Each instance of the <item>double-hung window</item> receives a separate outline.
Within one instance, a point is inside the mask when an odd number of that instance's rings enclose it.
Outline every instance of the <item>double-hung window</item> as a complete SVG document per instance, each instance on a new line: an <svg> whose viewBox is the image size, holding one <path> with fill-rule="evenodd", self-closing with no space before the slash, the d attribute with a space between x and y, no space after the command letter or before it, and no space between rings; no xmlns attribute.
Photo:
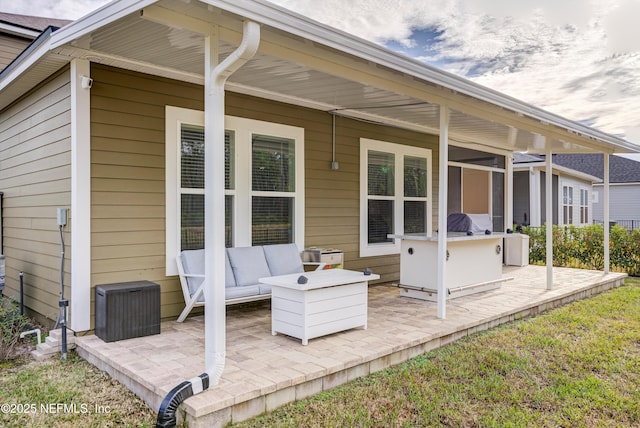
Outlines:
<svg viewBox="0 0 640 428"><path fill-rule="evenodd" d="M563 218L563 224L573 224L573 186L562 186L562 196Z"/></svg>
<svg viewBox="0 0 640 428"><path fill-rule="evenodd" d="M180 250L197 249L204 248L204 126L184 123L180 127L179 155L180 160L179 183L178 187L179 201L180 236L179 241ZM233 170L234 166L234 133L227 131L225 136L225 246L233 246L233 216L235 175Z"/></svg>
<svg viewBox="0 0 640 428"><path fill-rule="evenodd" d="M388 234L420 233L430 235L432 231L431 209L432 205L431 190L431 150L367 139L361 139L361 156L360 179L361 185L360 256L372 256L399 253L399 240L390 238Z"/></svg>
<svg viewBox="0 0 640 428"><path fill-rule="evenodd" d="M589 207L588 209L589 203L589 191L586 189L580 189L580 224L589 224Z"/></svg>
<svg viewBox="0 0 640 428"><path fill-rule="evenodd" d="M300 248L304 248L304 130L296 127L229 116L225 117L225 243L226 247L261 245L284 243L296 243ZM206 148L204 141L204 112L167 106L166 111L166 267L167 275L176 275L175 256L182 250L204 248L205 213L204 208L204 156Z"/></svg>
<svg viewBox="0 0 640 428"><path fill-rule="evenodd" d="M251 201L252 209L252 245L278 244L294 242L295 208L296 197L295 162L296 158L295 147L295 140L265 135L255 134L252 137Z"/></svg>

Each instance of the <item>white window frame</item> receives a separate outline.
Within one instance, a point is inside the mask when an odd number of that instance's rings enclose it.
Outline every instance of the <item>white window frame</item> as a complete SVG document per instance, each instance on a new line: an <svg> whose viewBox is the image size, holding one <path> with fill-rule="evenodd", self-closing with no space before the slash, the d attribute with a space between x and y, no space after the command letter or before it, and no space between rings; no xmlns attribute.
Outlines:
<svg viewBox="0 0 640 428"><path fill-rule="evenodd" d="M589 216L591 212L590 202L591 200L591 193L588 187L580 187L580 198L579 202L580 220L581 224L585 225L589 224ZM583 222L583 209L586 209L586 217ZM584 201L585 202L583 205L583 192L585 192Z"/></svg>
<svg viewBox="0 0 640 428"><path fill-rule="evenodd" d="M294 223L293 227L294 241L300 250L304 249L305 213L304 135L304 128L231 116L225 116L225 129L234 132L235 154L233 171L235 172L234 188L225 190L225 195L233 195L233 238L234 246L252 246L252 196L286 196L294 198ZM166 206L166 276L178 275L175 259L180 250L180 154L181 124L204 126L204 112L171 106L166 106L165 148ZM252 134L269 135L293 140L295 153L295 192L254 192L251 187L252 183ZM191 188L188 193L196 193Z"/></svg>
<svg viewBox="0 0 640 428"><path fill-rule="evenodd" d="M461 178L460 201L461 211L465 213L464 200L464 169L484 171L488 172L488 187L489 191L488 200L489 214L493 223L493 188L494 184L493 173L495 172L503 174L504 180L503 188L506 190L506 186L507 174L506 169L499 168L460 162L450 161L448 163L448 167L457 167L461 169ZM507 198L505 193L503 212L503 227L508 229L507 220ZM501 231L494 231L495 232L503 232Z"/></svg>
<svg viewBox="0 0 640 428"><path fill-rule="evenodd" d="M395 239L388 243L368 244L368 154L369 150L394 154L395 159L394 172L394 197L374 197L378 199L388 199L394 201L394 234L402 234L404 230L404 201L426 200L426 232L428 236L432 236L432 219L433 203L432 180L432 151L428 149L369 139L361 138L360 143L360 257L366 257L396 254L400 253L400 239ZM404 160L405 156L425 158L427 162L427 198L404 197Z"/></svg>
<svg viewBox="0 0 640 428"><path fill-rule="evenodd" d="M567 225L576 224L575 221L575 186L571 184L566 182L561 182L561 190L559 195L561 211L558 219L558 223L563 225ZM565 207L570 208L571 215L569 221L565 221ZM564 193L566 188L567 190L567 194L571 193L571 201L565 203Z"/></svg>

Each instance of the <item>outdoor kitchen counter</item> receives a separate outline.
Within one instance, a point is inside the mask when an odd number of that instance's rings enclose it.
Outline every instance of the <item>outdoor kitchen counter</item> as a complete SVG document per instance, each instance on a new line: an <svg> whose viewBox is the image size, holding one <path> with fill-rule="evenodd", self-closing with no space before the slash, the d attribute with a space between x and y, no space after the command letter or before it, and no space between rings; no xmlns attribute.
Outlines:
<svg viewBox="0 0 640 428"><path fill-rule="evenodd" d="M481 234L468 235L463 232L448 232L447 237L447 242L462 241L490 240L498 238L508 238L510 234L502 233L493 233L488 235L483 233ZM438 241L438 234L436 233L432 236L428 236L424 234L388 234L388 238L407 240L429 241L436 242Z"/></svg>
<svg viewBox="0 0 640 428"><path fill-rule="evenodd" d="M505 233L479 234L470 235L458 232L448 232L446 241L445 288L448 298L452 298L488 290L500 287L502 282L503 238L508 237ZM401 240L400 273L400 289L403 296L435 301L437 294L437 254L438 240L437 235L429 236L422 234L408 234L404 235L388 235L392 238Z"/></svg>

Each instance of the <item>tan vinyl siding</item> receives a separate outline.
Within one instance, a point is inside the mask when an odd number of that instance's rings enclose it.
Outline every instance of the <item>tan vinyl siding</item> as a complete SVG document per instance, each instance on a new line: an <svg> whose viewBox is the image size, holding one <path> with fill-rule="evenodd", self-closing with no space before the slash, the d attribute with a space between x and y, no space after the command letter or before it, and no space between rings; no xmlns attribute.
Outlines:
<svg viewBox="0 0 640 428"><path fill-rule="evenodd" d="M101 66L92 65L92 75L94 82L91 101L92 153L92 285L144 279L161 283L162 317L176 317L185 305L176 277L165 278L165 203L164 114L166 105L203 110L203 87ZM437 194L437 137L340 118L336 122L336 157L340 164L339 171L331 171L331 114L233 93L226 93L226 114L235 116L301 127L305 129L305 168L306 218L305 245L310 246L330 246L345 250L345 268L356 269L373 268L386 282L399 280L399 256L359 258L359 138L369 138L433 149L433 192ZM438 206L434 200L434 212Z"/></svg>
<svg viewBox="0 0 640 428"><path fill-rule="evenodd" d="M8 65L31 43L31 40L21 38L4 34L0 34L0 70L4 69Z"/></svg>
<svg viewBox="0 0 640 428"><path fill-rule="evenodd" d="M202 87L101 66L93 64L91 72L94 82L91 92L91 209L92 285L148 279L161 285L161 317L166 318L178 314L185 304L176 278L166 278L165 273L165 104L203 110ZM92 313L94 295L92 290Z"/></svg>
<svg viewBox="0 0 640 428"><path fill-rule="evenodd" d="M19 272L24 272L24 286L25 306L53 320L57 318L59 291L60 241L56 218L56 207L70 208L70 94L69 73L68 69L56 74L1 113L0 130L0 191L4 192L3 227L7 274L6 294L17 297L19 288ZM70 272L70 238L71 218L63 236L67 245L65 257L65 295L69 296Z"/></svg>

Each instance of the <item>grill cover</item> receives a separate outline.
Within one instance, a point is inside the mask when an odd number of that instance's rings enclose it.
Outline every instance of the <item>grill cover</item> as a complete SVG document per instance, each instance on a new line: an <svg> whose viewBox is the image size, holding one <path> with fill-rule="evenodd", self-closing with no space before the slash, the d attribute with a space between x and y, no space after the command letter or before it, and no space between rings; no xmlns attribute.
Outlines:
<svg viewBox="0 0 640 428"><path fill-rule="evenodd" d="M486 233L486 231L493 232L492 227L492 221L489 214L477 214L453 213L447 217L447 232L473 232L474 234L479 233Z"/></svg>

